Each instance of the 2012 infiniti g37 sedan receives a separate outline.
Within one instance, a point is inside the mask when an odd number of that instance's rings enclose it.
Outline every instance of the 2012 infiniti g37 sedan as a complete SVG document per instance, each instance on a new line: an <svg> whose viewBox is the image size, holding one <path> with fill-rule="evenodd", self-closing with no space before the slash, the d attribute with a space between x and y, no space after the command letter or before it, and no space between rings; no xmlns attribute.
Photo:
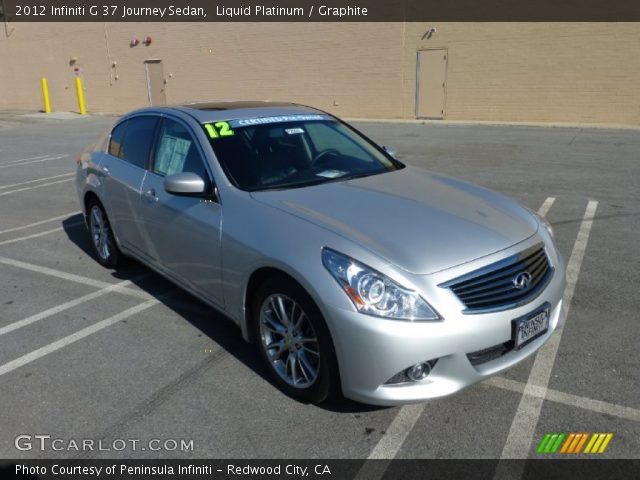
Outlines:
<svg viewBox="0 0 640 480"><path fill-rule="evenodd" d="M235 321L247 341L256 343L274 382L288 395L305 402L320 402L337 393L370 404L397 405L447 395L511 367L538 350L564 321L562 298L566 271L548 223L533 212L498 193L442 175L407 166L396 159L390 148L380 147L357 130L328 113L296 104L264 102L222 102L136 110L120 119L108 133L78 158L77 189L97 259L104 267L115 268L124 256L135 258Z"/></svg>

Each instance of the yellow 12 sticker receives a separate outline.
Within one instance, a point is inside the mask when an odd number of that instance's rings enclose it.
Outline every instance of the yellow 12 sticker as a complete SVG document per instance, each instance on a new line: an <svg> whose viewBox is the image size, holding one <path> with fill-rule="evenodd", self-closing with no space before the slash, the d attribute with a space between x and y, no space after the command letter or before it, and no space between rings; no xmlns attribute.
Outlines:
<svg viewBox="0 0 640 480"><path fill-rule="evenodd" d="M204 127L208 134L211 139L222 137L234 135L234 131L231 128L228 122L220 121L220 122L204 124Z"/></svg>

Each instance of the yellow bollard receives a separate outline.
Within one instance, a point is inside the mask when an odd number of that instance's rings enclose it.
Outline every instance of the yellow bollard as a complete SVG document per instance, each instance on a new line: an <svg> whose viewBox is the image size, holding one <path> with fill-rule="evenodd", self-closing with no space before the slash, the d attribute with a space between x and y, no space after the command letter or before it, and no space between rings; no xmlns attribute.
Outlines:
<svg viewBox="0 0 640 480"><path fill-rule="evenodd" d="M41 83L44 105L44 109L45 113L51 113L51 109L49 93L48 89L47 80L44 76L41 79Z"/></svg>
<svg viewBox="0 0 640 480"><path fill-rule="evenodd" d="M79 112L82 116L86 114L86 109L83 91L82 81L80 77L76 77L76 84L77 96L78 100Z"/></svg>

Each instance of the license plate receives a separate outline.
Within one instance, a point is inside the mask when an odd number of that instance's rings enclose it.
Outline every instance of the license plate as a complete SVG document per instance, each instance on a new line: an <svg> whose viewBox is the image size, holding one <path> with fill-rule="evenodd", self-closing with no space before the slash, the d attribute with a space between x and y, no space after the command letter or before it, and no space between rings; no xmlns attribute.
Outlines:
<svg viewBox="0 0 640 480"><path fill-rule="evenodd" d="M513 338L515 343L514 348L519 349L530 342L547 332L548 328L550 311L550 305L546 303L543 307L523 317L513 320Z"/></svg>

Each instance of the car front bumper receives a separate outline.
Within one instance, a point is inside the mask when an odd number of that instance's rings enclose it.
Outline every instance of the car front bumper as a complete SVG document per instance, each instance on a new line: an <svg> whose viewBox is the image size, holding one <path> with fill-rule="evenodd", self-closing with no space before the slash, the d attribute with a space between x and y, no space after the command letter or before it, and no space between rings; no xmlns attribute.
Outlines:
<svg viewBox="0 0 640 480"><path fill-rule="evenodd" d="M564 324L565 316L562 300L565 284L565 269L560 258L554 255L554 274L546 288L532 301L517 308L484 314L464 314L457 303L449 301L445 302L446 308L438 308L441 304L433 304L444 317L440 322L415 322L377 318L333 306L325 306L325 313L328 317L339 363L343 393L348 398L366 403L385 406L414 403L451 394L514 366L540 349L557 329ZM546 303L550 304L549 326L547 332L517 350L513 349L480 363L470 361L468 354L507 344L512 340L512 321L533 312ZM390 379L414 365L433 360L437 360L428 376L422 380L388 384ZM453 295L447 291L441 295Z"/></svg>

